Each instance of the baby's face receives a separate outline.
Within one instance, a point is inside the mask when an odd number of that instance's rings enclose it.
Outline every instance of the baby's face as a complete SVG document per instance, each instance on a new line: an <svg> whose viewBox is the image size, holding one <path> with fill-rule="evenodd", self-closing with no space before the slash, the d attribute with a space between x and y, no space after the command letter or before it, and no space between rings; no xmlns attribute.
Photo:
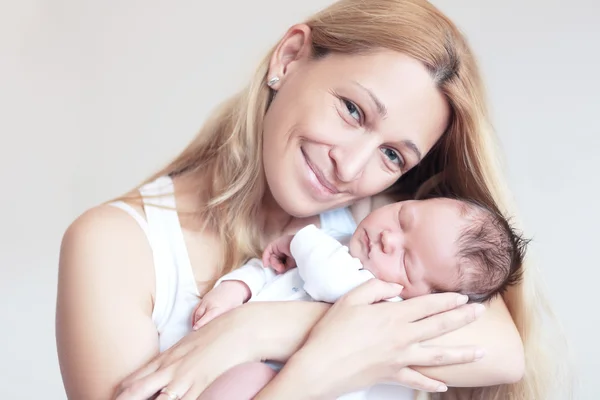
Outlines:
<svg viewBox="0 0 600 400"><path fill-rule="evenodd" d="M459 267L457 255L458 248L457 241L462 230L467 224L466 219L461 216L459 202L446 198L417 201L407 201L391 204L377 209L368 215L359 225L349 243L349 250L352 256L359 258L364 267L381 280L401 284L404 288L400 296L406 299L430 293L434 290L445 291L456 290L459 280Z"/></svg>

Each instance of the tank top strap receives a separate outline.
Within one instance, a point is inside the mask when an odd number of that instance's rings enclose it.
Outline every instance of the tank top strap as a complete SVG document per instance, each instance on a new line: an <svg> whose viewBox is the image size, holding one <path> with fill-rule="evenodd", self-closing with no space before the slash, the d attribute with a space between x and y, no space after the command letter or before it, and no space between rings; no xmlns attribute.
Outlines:
<svg viewBox="0 0 600 400"><path fill-rule="evenodd" d="M175 305L178 296L182 296L192 294L197 297L199 296L182 230L176 208L173 180L167 176L163 176L141 187L140 191L144 204L144 209L150 232L153 236L157 237L162 246L168 247L168 258L155 262L156 284L156 295L153 318L159 332L170 319L172 311L176 309Z"/></svg>
<svg viewBox="0 0 600 400"><path fill-rule="evenodd" d="M152 252L156 283L152 319L159 335L159 343L160 351L164 351L175 343L191 330L191 313L198 301L199 295L176 207L173 180L166 175L142 186L139 191L142 197L145 217L140 214L136 209L121 201L114 202L108 204L124 210L136 221L147 237Z"/></svg>

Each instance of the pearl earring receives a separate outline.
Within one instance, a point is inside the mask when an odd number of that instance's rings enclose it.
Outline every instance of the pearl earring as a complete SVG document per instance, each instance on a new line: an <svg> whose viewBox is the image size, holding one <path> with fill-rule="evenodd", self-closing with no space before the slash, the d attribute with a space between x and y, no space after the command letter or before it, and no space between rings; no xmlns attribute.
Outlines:
<svg viewBox="0 0 600 400"><path fill-rule="evenodd" d="M276 76L275 76L270 79L269 80L267 83L268 86L271 86L280 81L280 78Z"/></svg>

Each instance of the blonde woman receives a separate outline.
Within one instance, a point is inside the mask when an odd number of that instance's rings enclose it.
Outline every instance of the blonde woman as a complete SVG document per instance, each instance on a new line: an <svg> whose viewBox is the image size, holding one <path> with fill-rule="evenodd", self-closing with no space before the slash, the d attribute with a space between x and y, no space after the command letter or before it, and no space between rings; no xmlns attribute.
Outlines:
<svg viewBox="0 0 600 400"><path fill-rule="evenodd" d="M396 286L372 279L334 305L301 302L249 303L191 333L191 311L216 279L259 253L270 239L312 223L348 230L353 224L346 207L369 207L369 197L388 189L399 196L414 196L418 185L435 174L446 189L506 212L505 196L487 116L482 85L472 52L455 26L432 5L422 0L342 0L290 29L267 56L249 85L215 112L194 141L175 160L122 199L91 209L76 220L65 233L61 253L57 313L57 339L63 380L70 399L196 399L221 374L242 363L267 359L288 362L277 376L255 399L328 399L385 381L428 392L439 392L442 398L463 394L480 399L546 399L531 368L525 371L525 357L537 360L525 322L537 324L527 289L531 278L526 271L524 283L506 296L489 302L484 313L474 305L465 305L457 293L434 294L394 304L377 302L399 294ZM372 400L392 399L388 393L373 391ZM405 399L413 398L417 391L407 390ZM475 391L453 387L484 387Z"/></svg>

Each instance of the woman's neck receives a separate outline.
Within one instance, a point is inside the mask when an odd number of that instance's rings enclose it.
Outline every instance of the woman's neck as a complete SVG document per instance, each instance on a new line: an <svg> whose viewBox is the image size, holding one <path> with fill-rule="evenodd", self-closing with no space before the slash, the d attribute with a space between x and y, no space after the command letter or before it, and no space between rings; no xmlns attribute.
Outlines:
<svg viewBox="0 0 600 400"><path fill-rule="evenodd" d="M265 246L273 240L285 234L293 234L306 225L311 224L319 224L319 217L299 218L292 216L280 207L276 200L272 196L268 191L263 197L261 206L254 222L258 228L261 236L260 240L261 246ZM189 174L185 174L179 176L174 179L177 195L177 205L179 210L184 212L180 213L181 226L192 230L197 230L204 226L202 221L196 218L199 203L198 195L205 192L198 183L203 181L200 177Z"/></svg>
<svg viewBox="0 0 600 400"><path fill-rule="evenodd" d="M318 215L303 218L291 216L280 207L271 195L266 195L263 200L262 215L260 221L260 225L263 236L261 245L265 246L273 240L283 235L294 234L301 229L309 224L313 224L320 227L320 219Z"/></svg>
<svg viewBox="0 0 600 400"><path fill-rule="evenodd" d="M260 228L263 235L263 240L267 242L267 243L280 236L286 233L297 218L290 215L280 207L269 192L264 196L258 222Z"/></svg>

